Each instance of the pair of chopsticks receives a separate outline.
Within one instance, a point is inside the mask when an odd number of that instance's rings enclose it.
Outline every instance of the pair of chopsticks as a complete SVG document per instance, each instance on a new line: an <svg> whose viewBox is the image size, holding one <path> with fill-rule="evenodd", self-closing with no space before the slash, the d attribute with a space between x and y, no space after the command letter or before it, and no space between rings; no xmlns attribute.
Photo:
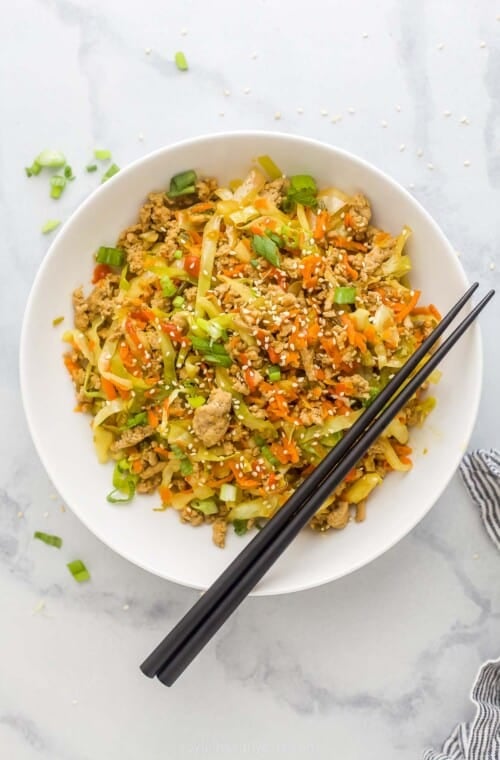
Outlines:
<svg viewBox="0 0 500 760"><path fill-rule="evenodd" d="M491 290L432 354L428 354L477 289L479 283L474 283L445 316L433 331L348 431L281 508L255 536L141 665L142 672L149 677L157 676L164 685L171 686L179 676L275 562L330 495L361 458L474 321L496 292Z"/></svg>

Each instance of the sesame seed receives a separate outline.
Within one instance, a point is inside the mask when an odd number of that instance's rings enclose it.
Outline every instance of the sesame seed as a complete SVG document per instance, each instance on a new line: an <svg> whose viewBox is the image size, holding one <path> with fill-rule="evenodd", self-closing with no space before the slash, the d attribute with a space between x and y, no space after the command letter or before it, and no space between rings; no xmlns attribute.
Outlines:
<svg viewBox="0 0 500 760"><path fill-rule="evenodd" d="M251 59L253 60L257 59L258 55L257 52L253 52L251 55Z"/></svg>
<svg viewBox="0 0 500 760"><path fill-rule="evenodd" d="M224 112L219 112L219 116L222 117L224 117L225 113L224 115Z"/></svg>
<svg viewBox="0 0 500 760"><path fill-rule="evenodd" d="M298 107L297 109L297 113L299 114L303 114L304 112L304 108L302 107Z"/></svg>
<svg viewBox="0 0 500 760"><path fill-rule="evenodd" d="M227 97L231 95L229 94L231 94L229 89L224 89L223 94Z"/></svg>
<svg viewBox="0 0 500 760"><path fill-rule="evenodd" d="M244 94L250 94L251 90L249 87L247 87L243 90Z"/></svg>
<svg viewBox="0 0 500 760"><path fill-rule="evenodd" d="M415 184L413 183L411 183L408 185L409 189L413 189L415 188Z"/></svg>
<svg viewBox="0 0 500 760"><path fill-rule="evenodd" d="M335 124L341 121L342 120L342 116L340 115L336 115L331 119L331 123Z"/></svg>
<svg viewBox="0 0 500 760"><path fill-rule="evenodd" d="M446 110L443 112L443 116L446 117L450 117L451 115L451 111L447 110Z"/></svg>
<svg viewBox="0 0 500 760"><path fill-rule="evenodd" d="M282 116L281 112L277 111L276 113L275 111L274 118L276 120L280 120Z"/></svg>
<svg viewBox="0 0 500 760"><path fill-rule="evenodd" d="M401 112L401 106L398 104L396 104L395 109L397 112Z"/></svg>
<svg viewBox="0 0 500 760"><path fill-rule="evenodd" d="M483 49L486 48L486 42L482 41L479 43L479 47Z"/></svg>
<svg viewBox="0 0 500 760"><path fill-rule="evenodd" d="M355 109L351 107L347 109L349 114L352 115L356 114L355 113Z"/></svg>
<svg viewBox="0 0 500 760"><path fill-rule="evenodd" d="M427 166L427 167L429 170L433 170L434 169L434 165L432 163L428 163Z"/></svg>
<svg viewBox="0 0 500 760"><path fill-rule="evenodd" d="M146 55L150 55L152 51L153 50L149 47L144 49L146 50L144 51Z"/></svg>
<svg viewBox="0 0 500 760"><path fill-rule="evenodd" d="M184 26L181 30L181 34L182 36L186 36L188 33L188 29L185 27Z"/></svg>
<svg viewBox="0 0 500 760"><path fill-rule="evenodd" d="M129 609L129 605L128 604L124 604L122 608L125 612L126 611Z"/></svg>
<svg viewBox="0 0 500 760"><path fill-rule="evenodd" d="M496 265L494 261L491 261L489 264L489 268L490 270L494 270L496 269Z"/></svg>
<svg viewBox="0 0 500 760"><path fill-rule="evenodd" d="M328 116L328 111L324 109L323 108L320 112L321 116L324 117Z"/></svg>
<svg viewBox="0 0 500 760"><path fill-rule="evenodd" d="M423 155L423 150L419 148L416 153L417 157L422 157Z"/></svg>
<svg viewBox="0 0 500 760"><path fill-rule="evenodd" d="M20 520L21 519L24 517L24 513L21 511L20 510L17 514L17 516Z"/></svg>
<svg viewBox="0 0 500 760"><path fill-rule="evenodd" d="M362 38L364 39L367 39L369 36L367 32L365 32L362 34Z"/></svg>
<svg viewBox="0 0 500 760"><path fill-rule="evenodd" d="M444 43L440 43L437 45L437 49L440 50L440 51L444 49Z"/></svg>
<svg viewBox="0 0 500 760"><path fill-rule="evenodd" d="M387 121L383 120L380 123L381 127L383 128L387 128L388 126L388 125Z"/></svg>
<svg viewBox="0 0 500 760"><path fill-rule="evenodd" d="M469 125L470 123L469 119L465 116L464 116L460 118L460 123L465 125Z"/></svg>
<svg viewBox="0 0 500 760"><path fill-rule="evenodd" d="M468 167L472 164L471 163L469 160L465 160L463 163L464 167Z"/></svg>
<svg viewBox="0 0 500 760"><path fill-rule="evenodd" d="M406 147L405 144L401 144L399 147L399 151L402 152L404 151Z"/></svg>

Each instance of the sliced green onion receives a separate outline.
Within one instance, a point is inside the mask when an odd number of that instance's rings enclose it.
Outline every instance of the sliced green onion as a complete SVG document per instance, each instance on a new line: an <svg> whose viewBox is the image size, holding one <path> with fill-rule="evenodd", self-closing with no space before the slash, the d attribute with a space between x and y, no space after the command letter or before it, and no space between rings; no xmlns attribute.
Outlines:
<svg viewBox="0 0 500 760"><path fill-rule="evenodd" d="M52 320L52 324L54 327L59 325L60 324L64 321L64 316L60 316L58 317L57 317Z"/></svg>
<svg viewBox="0 0 500 760"><path fill-rule="evenodd" d="M102 264L106 264L110 266L119 267L123 265L125 256L124 251L120 249L111 247L101 246L96 255L96 261Z"/></svg>
<svg viewBox="0 0 500 760"><path fill-rule="evenodd" d="M175 457L178 459L180 467L180 471L183 476L192 474L193 470L193 466L189 458L181 448L176 444L172 444L170 448Z"/></svg>
<svg viewBox="0 0 500 760"><path fill-rule="evenodd" d="M72 181L75 179L75 175L73 174L71 166L67 165L64 168L64 175L67 180Z"/></svg>
<svg viewBox="0 0 500 760"><path fill-rule="evenodd" d="M47 234L51 232L55 229L61 224L60 220L47 220L44 224L41 229L42 234Z"/></svg>
<svg viewBox="0 0 500 760"><path fill-rule="evenodd" d="M196 189L195 184L197 180L197 176L194 170L188 170L173 176L170 181L170 185L168 195L169 198L173 198L194 193Z"/></svg>
<svg viewBox="0 0 500 760"><path fill-rule="evenodd" d="M129 418L125 424L125 428L132 428L137 426L142 425L147 423L147 412L141 412Z"/></svg>
<svg viewBox="0 0 500 760"><path fill-rule="evenodd" d="M267 374L270 381L272 382L276 382L280 380L281 378L281 371L280 367L275 365L271 365L267 370Z"/></svg>
<svg viewBox="0 0 500 760"><path fill-rule="evenodd" d="M251 243L253 249L256 253L264 258L275 267L280 267L280 256L278 247L275 242L266 236L258 235L253 235Z"/></svg>
<svg viewBox="0 0 500 760"><path fill-rule="evenodd" d="M45 533L37 530L34 534L34 538L40 540L48 545L58 547L56 548L61 548L62 544L62 539L58 536Z"/></svg>
<svg viewBox="0 0 500 760"><path fill-rule="evenodd" d="M112 483L115 489L107 495L107 501L111 503L125 503L130 502L135 494L136 485L138 477L130 473L130 466L126 459L122 459L116 463L113 474ZM123 496L117 496L118 493Z"/></svg>
<svg viewBox="0 0 500 760"><path fill-rule="evenodd" d="M67 564L67 566L73 577L76 581L80 583L86 581L90 579L90 574L87 569L84 563L80 560L75 560Z"/></svg>
<svg viewBox="0 0 500 760"><path fill-rule="evenodd" d="M184 53L180 51L175 53L175 58L174 58L177 68L181 71L187 71L188 69L188 65L187 60Z"/></svg>
<svg viewBox="0 0 500 760"><path fill-rule="evenodd" d="M196 396L192 397L188 397L188 402L190 406L194 409L198 408L204 405L206 401L206 399L202 396Z"/></svg>
<svg viewBox="0 0 500 760"><path fill-rule="evenodd" d="M97 171L98 167L97 164L88 164L86 167L86 171L90 173L93 172Z"/></svg>
<svg viewBox="0 0 500 760"><path fill-rule="evenodd" d="M280 179L283 175L283 173L271 158L268 155L258 156L258 161L263 169L269 176L273 180Z"/></svg>
<svg viewBox="0 0 500 760"><path fill-rule="evenodd" d="M110 160L112 156L111 151L106 149L94 149L94 157L99 160L103 161L106 160Z"/></svg>
<svg viewBox="0 0 500 760"><path fill-rule="evenodd" d="M206 499L202 500L196 499L190 502L190 506L206 515L210 515L215 514L219 511L215 500L211 499Z"/></svg>
<svg viewBox="0 0 500 760"><path fill-rule="evenodd" d="M103 175L101 179L101 183L103 183L112 177L120 171L120 169L114 162L107 170Z"/></svg>
<svg viewBox="0 0 500 760"><path fill-rule="evenodd" d="M254 268L258 268L260 265L260 263L259 259L252 259L251 258L250 263Z"/></svg>
<svg viewBox="0 0 500 760"><path fill-rule="evenodd" d="M66 185L67 181L65 177L61 175L53 175L50 180L50 188L51 186L50 196L55 199L58 199L61 195Z"/></svg>
<svg viewBox="0 0 500 760"><path fill-rule="evenodd" d="M25 171L27 176L29 177L38 175L41 171L42 170L42 166L35 160L31 166L32 167L25 167Z"/></svg>
<svg viewBox="0 0 500 760"><path fill-rule="evenodd" d="M174 296L177 291L177 287L172 280L168 275L164 275L161 279L162 292L165 297L170 297Z"/></svg>
<svg viewBox="0 0 500 760"><path fill-rule="evenodd" d="M237 497L237 487L234 485L229 483L225 483L221 485L219 497L221 501L228 502L232 502L236 501Z"/></svg>
<svg viewBox="0 0 500 760"><path fill-rule="evenodd" d="M337 304L354 304L355 302L357 291L355 287L336 287L334 293L334 302Z"/></svg>
<svg viewBox="0 0 500 760"><path fill-rule="evenodd" d="M172 303L175 308L180 308L184 305L185 299L181 296L177 296L173 299Z"/></svg>
<svg viewBox="0 0 500 760"><path fill-rule="evenodd" d="M237 519L233 521L233 527L236 535L241 536L245 535L248 531L248 521L241 519Z"/></svg>
<svg viewBox="0 0 500 760"><path fill-rule="evenodd" d="M174 259L180 260L183 256L183 254L181 250L177 249L174 253Z"/></svg>
<svg viewBox="0 0 500 760"><path fill-rule="evenodd" d="M66 159L64 155L61 151L50 149L45 149L37 156L34 163L35 163L42 167L58 168L63 167L66 163Z"/></svg>
<svg viewBox="0 0 500 760"><path fill-rule="evenodd" d="M280 463L278 459L273 455L271 449L266 445L261 447L261 452L264 458L274 467L279 467Z"/></svg>

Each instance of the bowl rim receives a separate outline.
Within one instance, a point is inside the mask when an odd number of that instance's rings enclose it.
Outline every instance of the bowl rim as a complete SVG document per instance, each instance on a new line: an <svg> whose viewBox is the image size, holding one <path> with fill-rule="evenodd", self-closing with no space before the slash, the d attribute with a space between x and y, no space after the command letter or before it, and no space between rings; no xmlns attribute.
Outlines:
<svg viewBox="0 0 500 760"><path fill-rule="evenodd" d="M416 208L450 254L455 253L452 245L433 217L409 191L385 172L365 159L344 149L317 139L279 131L237 129L229 131L210 132L164 145L131 162L105 183L98 186L71 214L49 247L35 274L25 306L19 342L19 371L22 402L29 431L38 456L50 480L70 509L89 531L108 548L134 565L156 576L185 587L204 591L208 586L185 581L167 574L132 557L128 552L121 549L88 523L85 512L73 506L58 483L57 468L51 465L46 455L31 412L26 364L31 314L39 285L56 249L70 228L77 223L79 215L113 184L119 183L139 166L154 161L161 155L194 145L238 137L280 139L303 146L309 145L325 149L333 155L341 156L364 170L376 175L401 195ZM293 593L319 587L344 577L366 566L390 550L411 532L439 500L456 473L459 463L457 462L424 513L408 521L403 532L380 548L376 548L363 559L341 572L336 572L321 580L287 586L286 582L280 581L278 589L256 588L248 596L274 596ZM464 432L464 451L468 445L477 419L483 384L483 344L480 326L476 324L472 329L473 334L477 380L474 387L468 427ZM455 264L465 291L469 283L466 273L460 261L456 260Z"/></svg>

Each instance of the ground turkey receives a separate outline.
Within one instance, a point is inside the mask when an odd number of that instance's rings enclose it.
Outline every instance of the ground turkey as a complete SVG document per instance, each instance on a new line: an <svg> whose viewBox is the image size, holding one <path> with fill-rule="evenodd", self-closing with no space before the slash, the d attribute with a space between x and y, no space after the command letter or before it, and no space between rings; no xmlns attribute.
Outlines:
<svg viewBox="0 0 500 760"><path fill-rule="evenodd" d="M210 395L207 403L195 411L193 419L193 424L194 432L206 447L210 447L216 444L222 439L226 432L230 422L229 415L231 408L231 401L232 397L230 393L216 388Z"/></svg>

